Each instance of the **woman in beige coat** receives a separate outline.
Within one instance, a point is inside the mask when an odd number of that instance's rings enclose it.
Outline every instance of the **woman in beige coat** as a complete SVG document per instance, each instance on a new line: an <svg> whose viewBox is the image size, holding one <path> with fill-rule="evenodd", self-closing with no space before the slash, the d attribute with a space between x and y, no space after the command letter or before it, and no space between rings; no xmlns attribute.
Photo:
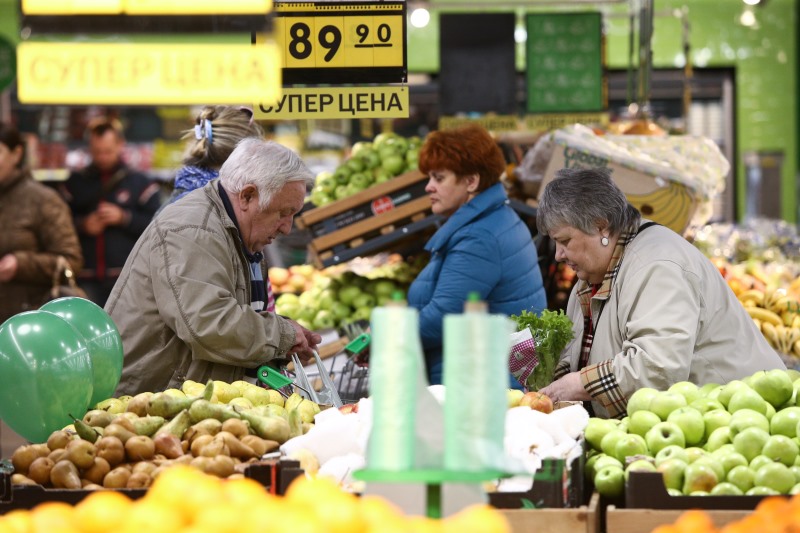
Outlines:
<svg viewBox="0 0 800 533"><path fill-rule="evenodd" d="M595 416L619 418L625 416L628 398L641 386L664 390L676 382L690 381L696 384L723 383L748 376L757 371L785 367L777 354L767 343L714 265L684 238L665 227L642 219L637 209L631 205L605 169L562 169L546 187L539 204L536 221L539 231L550 236L556 242L556 260L565 262L576 271L578 282L570 295L567 312L573 322L574 340L566 347L555 373L555 382L541 390L553 399L590 401Z"/></svg>
<svg viewBox="0 0 800 533"><path fill-rule="evenodd" d="M25 168L24 143L18 131L12 125L0 124L0 316L0 323L19 312L36 309L45 302L51 289L58 256L64 256L75 273L79 271L83 262L79 243L68 206L55 191L34 181L29 171Z"/></svg>

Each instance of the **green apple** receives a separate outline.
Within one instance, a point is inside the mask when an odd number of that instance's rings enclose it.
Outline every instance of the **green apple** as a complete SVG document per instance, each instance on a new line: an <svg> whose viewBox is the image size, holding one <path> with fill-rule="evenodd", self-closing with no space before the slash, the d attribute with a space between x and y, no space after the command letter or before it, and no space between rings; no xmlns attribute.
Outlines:
<svg viewBox="0 0 800 533"><path fill-rule="evenodd" d="M396 154L387 154L385 156L381 155L381 167L393 175L397 175L401 173L406 166L406 162L403 156Z"/></svg>
<svg viewBox="0 0 800 533"><path fill-rule="evenodd" d="M790 368L785 370L786 373L789 377L792 382L793 382L799 378L800 378L800 371Z"/></svg>
<svg viewBox="0 0 800 533"><path fill-rule="evenodd" d="M723 468L727 479L727 474L734 468L738 466L743 466L747 467L749 466L748 462L745 457L737 452L733 452L717 458Z"/></svg>
<svg viewBox="0 0 800 533"><path fill-rule="evenodd" d="M623 494L624 486L624 472L622 468L611 466L606 466L596 472L594 479L594 484L596 489L600 495L611 498L615 498L619 497Z"/></svg>
<svg viewBox="0 0 800 533"><path fill-rule="evenodd" d="M373 143L369 141L358 141L352 145L350 152L351 157L360 156L364 151L373 149Z"/></svg>
<svg viewBox="0 0 800 533"><path fill-rule="evenodd" d="M351 192L347 185L337 185L335 189L333 197L337 200L340 200L346 198L351 195Z"/></svg>
<svg viewBox="0 0 800 533"><path fill-rule="evenodd" d="M689 462L689 458L684 447L677 445L669 445L659 450L655 455L655 464L657 467L664 462L671 459L678 459L688 464Z"/></svg>
<svg viewBox="0 0 800 533"><path fill-rule="evenodd" d="M644 410L649 410L651 400L659 393L655 388L643 387L635 391L628 400L627 407L627 414L630 416L637 411Z"/></svg>
<svg viewBox="0 0 800 533"><path fill-rule="evenodd" d="M684 449L687 455L688 463L691 464L697 460L708 455L707 451L702 448L698 447L689 447Z"/></svg>
<svg viewBox="0 0 800 533"><path fill-rule="evenodd" d="M760 413L766 415L767 411L767 402L754 390L748 387L749 388L743 388L735 392L730 399L726 409L732 414L741 409L750 409Z"/></svg>
<svg viewBox="0 0 800 533"><path fill-rule="evenodd" d="M651 401L649 410L658 415L662 421L666 421L670 413L678 408L687 406L688 404L684 396L676 392L668 391L661 391L656 394Z"/></svg>
<svg viewBox="0 0 800 533"><path fill-rule="evenodd" d="M595 468L596 461L605 454L595 452L595 454L587 458L584 467L584 473L587 480L593 480L596 471Z"/></svg>
<svg viewBox="0 0 800 533"><path fill-rule="evenodd" d="M710 492L711 495L723 495L740 496L744 494L744 493L739 487L732 483L728 482L721 482L714 486Z"/></svg>
<svg viewBox="0 0 800 533"><path fill-rule="evenodd" d="M766 403L766 412L765 417L766 415L767 419L771 421L772 417L776 414L776 410L770 403Z"/></svg>
<svg viewBox="0 0 800 533"><path fill-rule="evenodd" d="M685 397L687 404L690 404L697 399L701 397L700 391L697 385L688 381L681 381L669 386L668 391L677 392Z"/></svg>
<svg viewBox="0 0 800 533"><path fill-rule="evenodd" d="M707 455L698 459L690 464L702 464L706 465L714 471L716 475L718 480L724 480L725 478L726 472L720 461L711 455Z"/></svg>
<svg viewBox="0 0 800 533"><path fill-rule="evenodd" d="M590 418L584 430L584 435L585 439L594 450L601 450L601 442L607 433L618 428L617 422L613 420L597 418Z"/></svg>
<svg viewBox="0 0 800 533"><path fill-rule="evenodd" d="M627 481L629 477L630 472L657 472L657 470L653 463L649 460L645 459L639 459L632 462L625 468L624 472L625 480Z"/></svg>
<svg viewBox="0 0 800 533"><path fill-rule="evenodd" d="M795 476L796 483L800 483L800 466L795 465L791 465L793 466L790 466L790 470L792 471Z"/></svg>
<svg viewBox="0 0 800 533"><path fill-rule="evenodd" d="M352 303L353 307L358 308L366 307L370 308L375 307L376 300L374 296L370 294L363 292L355 298Z"/></svg>
<svg viewBox="0 0 800 533"><path fill-rule="evenodd" d="M734 437L741 431L750 427L756 427L761 429L766 432L769 432L770 424L765 415L749 409L743 409L733 414L728 425L731 429L731 436Z"/></svg>
<svg viewBox="0 0 800 533"><path fill-rule="evenodd" d="M793 384L791 379L784 369L776 369L772 370L755 372L752 377L752 388L765 400L770 403L773 407L777 407L783 404L792 397L793 389Z"/></svg>
<svg viewBox="0 0 800 533"><path fill-rule="evenodd" d="M637 434L627 434L618 440L615 446L614 452L615 450L614 456L624 464L627 457L642 455L647 455L648 449L644 438Z"/></svg>
<svg viewBox="0 0 800 533"><path fill-rule="evenodd" d="M685 461L677 458L671 458L662 462L657 466L657 470L662 473L665 485L668 489L671 488L679 490L683 487L684 475L685 470L688 465Z"/></svg>
<svg viewBox="0 0 800 533"><path fill-rule="evenodd" d="M349 182L349 178L353 171L346 164L342 164L334 170L333 177L339 186L347 185Z"/></svg>
<svg viewBox="0 0 800 533"><path fill-rule="evenodd" d="M716 457L721 458L727 454L736 453L735 448L732 443L726 443L721 446L712 452L708 452L712 455Z"/></svg>
<svg viewBox="0 0 800 533"><path fill-rule="evenodd" d="M683 496L683 494L681 490L672 488L667 488L667 492L668 496Z"/></svg>
<svg viewBox="0 0 800 533"><path fill-rule="evenodd" d="M355 321L362 320L369 321L371 316L372 308L370 307L357 307L351 315L351 319Z"/></svg>
<svg viewBox="0 0 800 533"><path fill-rule="evenodd" d="M375 150L371 149L365 149L356 156L363 161L367 170L370 170L379 167L381 161L379 153Z"/></svg>
<svg viewBox="0 0 800 533"><path fill-rule="evenodd" d="M616 457L616 446L619 441L627 435L627 433L618 429L614 429L606 434L601 441L600 446L601 450L606 454L613 457Z"/></svg>
<svg viewBox="0 0 800 533"><path fill-rule="evenodd" d="M721 388L721 385L716 383L708 383L701 386L699 390L701 397L708 397L712 392ZM719 395L719 392L715 393Z"/></svg>
<svg viewBox="0 0 800 533"><path fill-rule="evenodd" d="M354 285L350 285L341 288L338 293L338 300L345 305L352 306L355 299L359 297L362 293L361 289Z"/></svg>
<svg viewBox="0 0 800 533"><path fill-rule="evenodd" d="M761 467L774 462L772 459L763 455L758 455L753 458L750 462L748 466L753 472L757 472Z"/></svg>
<svg viewBox="0 0 800 533"><path fill-rule="evenodd" d="M661 419L653 412L645 410L640 410L634 412L629 418L627 430L630 433L636 434L644 437L646 434L652 427L661 422Z"/></svg>
<svg viewBox="0 0 800 533"><path fill-rule="evenodd" d="M669 422L661 422L651 428L645 436L645 440L651 453L656 454L665 447L671 445L685 446L685 437L682 431L676 424ZM678 395L682 399L683 397Z"/></svg>
<svg viewBox="0 0 800 533"><path fill-rule="evenodd" d="M704 437L706 441L714 431L722 427L728 427L732 418L732 415L724 409L716 409L707 412L703 415L704 427Z"/></svg>
<svg viewBox="0 0 800 533"><path fill-rule="evenodd" d="M756 486L761 486L770 488L782 494L787 494L796 483L794 475L790 469L784 464L776 462L763 466L756 471L754 481Z"/></svg>
<svg viewBox="0 0 800 533"><path fill-rule="evenodd" d="M629 432L628 427L630 417L626 416L619 421L618 428L619 429L626 432L626 433Z"/></svg>
<svg viewBox="0 0 800 533"><path fill-rule="evenodd" d="M794 465L795 460L800 452L800 450L794 440L783 435L771 435L762 448L761 454L770 458L774 461L782 463L788 467Z"/></svg>
<svg viewBox="0 0 800 533"><path fill-rule="evenodd" d="M749 490L745 492L745 496L768 496L779 495L779 492L771 488L763 486L754 486Z"/></svg>
<svg viewBox="0 0 800 533"><path fill-rule="evenodd" d="M595 473L607 466L613 466L618 468L623 469L623 463L614 457L610 456L606 454L600 453L597 460L595 461L594 466Z"/></svg>
<svg viewBox="0 0 800 533"><path fill-rule="evenodd" d="M730 427L724 426L714 430L709 437L705 445L705 449L710 452L714 452L723 446L732 442L730 434Z"/></svg>
<svg viewBox="0 0 800 533"><path fill-rule="evenodd" d="M760 454L763 448L770 436L766 431L758 427L749 427L734 435L733 442L737 452L742 454L748 461L752 461L753 458Z"/></svg>
<svg viewBox="0 0 800 533"><path fill-rule="evenodd" d="M668 414L667 421L675 424L680 428L684 435L686 445L691 446L697 445L703 440L705 428L704 416L694 408L688 407L681 407Z"/></svg>
<svg viewBox="0 0 800 533"><path fill-rule="evenodd" d="M720 390L719 395L716 399L724 406L727 408L730 400L734 393L739 390L743 388L749 388L743 381L739 380L732 380L723 386Z"/></svg>
<svg viewBox="0 0 800 533"><path fill-rule="evenodd" d="M795 495L800 494L800 483L795 484L790 490L788 494L791 495Z"/></svg>
<svg viewBox="0 0 800 533"><path fill-rule="evenodd" d="M329 310L321 309L315 316L313 321L314 329L319 330L333 329L336 325L336 319L334 315Z"/></svg>
<svg viewBox="0 0 800 533"><path fill-rule="evenodd" d="M706 464L696 462L687 465L684 475L683 493L687 495L697 491L709 492L719 481L717 475L713 469Z"/></svg>
<svg viewBox="0 0 800 533"><path fill-rule="evenodd" d="M747 466L740 465L732 468L728 473L726 477L727 481L735 485L744 492L752 488L754 484L755 473Z"/></svg>
<svg viewBox="0 0 800 533"><path fill-rule="evenodd" d="M373 182L371 175L365 172L354 172L350 177L349 185L351 185L361 190L368 188Z"/></svg>
<svg viewBox="0 0 800 533"><path fill-rule="evenodd" d="M714 410L725 410L724 406L717 400L711 399L712 398L701 397L694 401L689 404L689 406L701 412L701 414Z"/></svg>

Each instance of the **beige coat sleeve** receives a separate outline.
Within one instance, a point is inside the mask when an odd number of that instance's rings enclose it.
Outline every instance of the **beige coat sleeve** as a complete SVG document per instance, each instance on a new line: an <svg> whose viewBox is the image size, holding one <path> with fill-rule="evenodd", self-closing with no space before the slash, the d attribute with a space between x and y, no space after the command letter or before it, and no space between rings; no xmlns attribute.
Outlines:
<svg viewBox="0 0 800 533"><path fill-rule="evenodd" d="M162 319L191 350L193 358L228 365L254 367L277 356L283 356L295 344L295 330L289 321L274 314L260 314L252 309L247 299L249 280L244 274L239 256L228 244L228 236L197 227L185 227L159 233L159 241L151 249L151 273L157 305Z"/></svg>

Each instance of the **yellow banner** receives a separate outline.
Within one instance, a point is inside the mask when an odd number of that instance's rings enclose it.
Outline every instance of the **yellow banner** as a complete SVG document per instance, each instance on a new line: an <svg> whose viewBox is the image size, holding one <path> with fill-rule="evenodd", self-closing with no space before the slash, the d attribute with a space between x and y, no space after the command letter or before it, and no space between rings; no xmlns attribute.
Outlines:
<svg viewBox="0 0 800 533"><path fill-rule="evenodd" d="M272 0L226 0L222 2L215 0L22 0L22 13L26 15L79 15L102 14L153 15L227 15L266 14L272 10Z"/></svg>
<svg viewBox="0 0 800 533"><path fill-rule="evenodd" d="M23 42L17 48L17 76L19 100L23 103L50 104L126 104L137 105L229 104L261 101L270 104L278 100L281 92L281 67L277 47L269 44L214 44Z"/></svg>
<svg viewBox="0 0 800 533"><path fill-rule="evenodd" d="M608 112L587 112L583 113L561 113L528 115L524 117L526 129L533 131L547 131L560 128L578 123L592 125L600 125L605 126L609 124L609 116Z"/></svg>
<svg viewBox="0 0 800 533"><path fill-rule="evenodd" d="M331 87L309 88L284 88L282 97L276 104L270 105L261 100L255 105L255 118L271 120L298 119L380 118L409 118L409 93L407 86L383 86L381 87L358 87L336 88Z"/></svg>

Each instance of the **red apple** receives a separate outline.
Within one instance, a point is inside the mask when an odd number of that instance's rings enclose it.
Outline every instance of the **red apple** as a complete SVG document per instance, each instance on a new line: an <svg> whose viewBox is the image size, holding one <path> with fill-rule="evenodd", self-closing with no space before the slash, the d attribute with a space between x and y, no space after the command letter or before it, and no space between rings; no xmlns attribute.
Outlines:
<svg viewBox="0 0 800 533"><path fill-rule="evenodd" d="M537 391L532 391L525 394L522 398L519 403L520 406L527 406L533 409L547 414L552 412L554 407L551 399L546 395Z"/></svg>
<svg viewBox="0 0 800 533"><path fill-rule="evenodd" d="M342 414L357 413L358 411L358 404L356 403L348 403L350 404L345 404L340 407L339 410Z"/></svg>

